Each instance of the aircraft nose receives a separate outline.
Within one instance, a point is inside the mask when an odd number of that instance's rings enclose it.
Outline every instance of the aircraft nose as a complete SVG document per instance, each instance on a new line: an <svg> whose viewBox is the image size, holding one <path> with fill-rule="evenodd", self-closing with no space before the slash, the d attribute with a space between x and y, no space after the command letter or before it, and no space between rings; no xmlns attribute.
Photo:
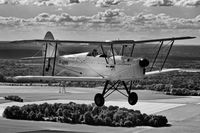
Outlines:
<svg viewBox="0 0 200 133"><path fill-rule="evenodd" d="M141 58L139 61L139 65L144 68L148 66L149 64L149 60L145 59L146 58Z"/></svg>

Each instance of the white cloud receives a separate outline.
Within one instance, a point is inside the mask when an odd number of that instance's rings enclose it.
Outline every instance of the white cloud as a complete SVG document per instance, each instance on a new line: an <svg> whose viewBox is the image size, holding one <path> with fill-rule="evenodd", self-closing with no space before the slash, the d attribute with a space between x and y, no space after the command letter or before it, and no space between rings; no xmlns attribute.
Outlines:
<svg viewBox="0 0 200 133"><path fill-rule="evenodd" d="M200 0L178 0L175 5L178 6L186 6L193 7L194 6L195 7L200 6Z"/></svg>
<svg viewBox="0 0 200 133"><path fill-rule="evenodd" d="M140 14L138 15L133 17L133 21L132 22L136 25L142 26L143 28L152 29L200 29L200 25L199 16L196 17L192 19L178 18L174 18L169 16L165 14L160 14L156 15L152 14Z"/></svg>
<svg viewBox="0 0 200 133"><path fill-rule="evenodd" d="M126 5L131 5L139 3L143 3L144 6L175 6L190 7L195 7L200 6L200 0L133 0L135 1L129 0L123 0L128 4Z"/></svg>
<svg viewBox="0 0 200 133"><path fill-rule="evenodd" d="M147 1L143 1L145 6L173 6L174 5L176 1L174 0L145 0Z"/></svg>
<svg viewBox="0 0 200 133"><path fill-rule="evenodd" d="M0 4L4 4L21 5L28 5L45 6L57 6L62 7L69 6L75 4L87 2L89 2L96 5L96 6L101 7L108 7L119 4L122 0L0 0Z"/></svg>
<svg viewBox="0 0 200 133"><path fill-rule="evenodd" d="M85 2L90 1L88 0L0 0L0 4L6 4L19 5L17 4L24 5L30 5L45 6L68 6L74 4Z"/></svg>
<svg viewBox="0 0 200 133"><path fill-rule="evenodd" d="M101 7L109 7L114 5L118 5L121 1L122 0L97 0L96 5L96 6Z"/></svg>
<svg viewBox="0 0 200 133"><path fill-rule="evenodd" d="M200 0L0 0L0 4L4 4L21 5L29 5L46 6L57 6L62 7L69 6L75 4L87 2L89 2L96 5L98 7L108 7L118 5L121 3L125 3L126 4L129 6L134 4L141 3L145 6L176 6L191 7L195 7L200 6Z"/></svg>
<svg viewBox="0 0 200 133"><path fill-rule="evenodd" d="M54 28L61 27L66 27L72 30L100 30L104 31L105 30L132 31L141 30L141 31L148 30L155 30L160 29L158 30L179 29L200 29L200 15L190 19L183 18L179 18L171 17L165 14L145 14L141 13L134 16L130 16L125 14L125 13L118 9L109 9L103 12L100 12L92 16L73 16L66 13L63 13L58 15L54 14L42 13L38 15L33 18L23 19L24 18L6 17L0 17L0 25L2 28L9 27L22 27L27 26L27 27L31 26L34 27L41 26L56 27Z"/></svg>

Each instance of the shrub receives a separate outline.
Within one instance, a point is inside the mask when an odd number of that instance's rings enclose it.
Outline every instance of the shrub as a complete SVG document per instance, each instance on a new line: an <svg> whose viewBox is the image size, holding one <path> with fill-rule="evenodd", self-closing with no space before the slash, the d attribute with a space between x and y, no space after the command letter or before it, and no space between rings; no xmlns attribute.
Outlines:
<svg viewBox="0 0 200 133"><path fill-rule="evenodd" d="M156 119L158 120L158 126L165 126L168 122L167 118L164 116L158 115L160 116L153 116L157 118Z"/></svg>
<svg viewBox="0 0 200 133"><path fill-rule="evenodd" d="M132 127L133 125L133 124L130 120L126 120L124 123L124 126L127 127Z"/></svg>
<svg viewBox="0 0 200 133"><path fill-rule="evenodd" d="M118 111L114 113L113 118L114 121L119 122L122 118L122 120L126 118L127 114L127 112L126 111L118 110Z"/></svg>
<svg viewBox="0 0 200 133"><path fill-rule="evenodd" d="M105 117L105 121L104 119L105 123L105 125L110 126L112 126L112 119L109 117Z"/></svg>
<svg viewBox="0 0 200 133"><path fill-rule="evenodd" d="M165 126L168 122L165 116L141 114L141 112L136 110L137 111L131 110L133 109L120 108L116 106L112 106L106 107L107 106L99 107L95 106L97 105L75 104L76 103L62 104L51 104L46 103L38 105L34 104L29 105L25 105L21 107L16 106L8 107L4 110L3 117L9 118L12 119L19 119L30 120L43 121L41 120L47 121L51 121L69 123L83 123L93 125L119 126L127 127L131 127L143 125L150 126L158 127L161 126Z"/></svg>
<svg viewBox="0 0 200 133"><path fill-rule="evenodd" d="M19 102L23 102L23 99L22 98L18 96L10 95L11 96L7 96L3 97L6 99L4 100L10 100Z"/></svg>
<svg viewBox="0 0 200 133"><path fill-rule="evenodd" d="M36 115L32 110L28 115L27 119L28 118L30 120L36 120Z"/></svg>
<svg viewBox="0 0 200 133"><path fill-rule="evenodd" d="M3 117L15 119L21 119L22 115L22 111L21 111L20 107L16 106L11 106L13 107L8 107L4 110L3 115Z"/></svg>
<svg viewBox="0 0 200 133"><path fill-rule="evenodd" d="M108 108L109 111L117 110L119 107L118 106L114 106L110 105Z"/></svg>
<svg viewBox="0 0 200 133"><path fill-rule="evenodd" d="M94 106L91 113L92 113L93 116L98 115L99 115L102 109L100 108L102 107Z"/></svg>
<svg viewBox="0 0 200 133"><path fill-rule="evenodd" d="M106 118L107 117L111 118L112 121L113 119L113 115L115 111L108 111L110 110L106 111L104 114Z"/></svg>
<svg viewBox="0 0 200 133"><path fill-rule="evenodd" d="M105 125L105 121L100 117L97 115L93 117L94 123L96 125Z"/></svg>
<svg viewBox="0 0 200 133"><path fill-rule="evenodd" d="M87 111L83 116L84 122L87 124L95 124L93 122L93 118L91 112Z"/></svg>
<svg viewBox="0 0 200 133"><path fill-rule="evenodd" d="M0 73L0 82L4 82L6 78L5 77L4 75Z"/></svg>
<svg viewBox="0 0 200 133"><path fill-rule="evenodd" d="M84 123L84 119L82 113L79 118L79 123Z"/></svg>
<svg viewBox="0 0 200 133"><path fill-rule="evenodd" d="M39 121L43 121L44 119L43 120L44 115L40 112L39 111L36 115L35 120Z"/></svg>
<svg viewBox="0 0 200 133"><path fill-rule="evenodd" d="M167 123L168 122L165 116L156 115L152 115L149 117L148 124L147 125L156 127L165 126Z"/></svg>
<svg viewBox="0 0 200 133"><path fill-rule="evenodd" d="M25 119L24 120L28 119L27 116L28 116L28 112L27 111L22 109L22 114L21 119Z"/></svg>
<svg viewBox="0 0 200 133"><path fill-rule="evenodd" d="M86 104L80 104L80 110L79 110L81 114L84 114L88 109Z"/></svg>
<svg viewBox="0 0 200 133"><path fill-rule="evenodd" d="M62 109L63 108L58 108L56 112L56 115L59 116L63 116Z"/></svg>
<svg viewBox="0 0 200 133"><path fill-rule="evenodd" d="M69 111L70 110L64 109L62 113L63 119L64 117L63 121L67 123L71 123L71 117L70 119L71 115Z"/></svg>
<svg viewBox="0 0 200 133"><path fill-rule="evenodd" d="M71 117L72 119L72 123L82 123L79 121L80 115L80 113L78 112L74 112L76 113L72 113Z"/></svg>
<svg viewBox="0 0 200 133"><path fill-rule="evenodd" d="M45 118L46 117L50 116L50 112L48 108L49 107L46 107L44 113Z"/></svg>

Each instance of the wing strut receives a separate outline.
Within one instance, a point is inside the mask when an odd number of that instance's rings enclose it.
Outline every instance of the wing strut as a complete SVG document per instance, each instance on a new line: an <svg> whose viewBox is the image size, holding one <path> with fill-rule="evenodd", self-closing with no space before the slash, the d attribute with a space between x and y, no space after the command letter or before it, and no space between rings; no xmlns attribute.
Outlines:
<svg viewBox="0 0 200 133"><path fill-rule="evenodd" d="M47 48L47 41L46 43L45 46L46 44L45 49L45 54L43 64L43 72L42 74L44 77L45 73L45 68L46 60Z"/></svg>
<svg viewBox="0 0 200 133"><path fill-rule="evenodd" d="M53 65L52 76L54 76L55 67L56 59L57 51L57 47L58 43L56 42L55 48L54 61Z"/></svg>
<svg viewBox="0 0 200 133"><path fill-rule="evenodd" d="M132 57L135 45L135 44L134 42L131 50L130 58L131 57Z"/></svg>
<svg viewBox="0 0 200 133"><path fill-rule="evenodd" d="M101 44L101 49L102 51L107 64L108 64L107 56L106 55L102 45Z"/></svg>
<svg viewBox="0 0 200 133"><path fill-rule="evenodd" d="M161 43L156 55L153 62L151 67L150 70L151 72L153 68L158 56L163 44L163 41L161 41ZM161 70L162 70L162 69L161 68Z"/></svg>
<svg viewBox="0 0 200 133"><path fill-rule="evenodd" d="M124 49L125 45L122 45L122 50L121 54L123 57L124 53Z"/></svg>
<svg viewBox="0 0 200 133"><path fill-rule="evenodd" d="M174 39L173 41L172 39L170 47L164 61L162 65L161 70L162 70L168 57L172 47L174 43Z"/></svg>
<svg viewBox="0 0 200 133"><path fill-rule="evenodd" d="M111 48L113 57L114 65L116 64L114 52L113 46L113 42L111 45Z"/></svg>

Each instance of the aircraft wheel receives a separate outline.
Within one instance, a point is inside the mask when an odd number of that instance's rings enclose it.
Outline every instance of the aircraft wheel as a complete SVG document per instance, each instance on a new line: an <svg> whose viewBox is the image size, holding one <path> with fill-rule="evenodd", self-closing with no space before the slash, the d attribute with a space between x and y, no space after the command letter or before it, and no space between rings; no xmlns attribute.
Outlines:
<svg viewBox="0 0 200 133"><path fill-rule="evenodd" d="M104 105L105 100L102 94L98 93L97 93L94 98L95 104L100 107Z"/></svg>
<svg viewBox="0 0 200 133"><path fill-rule="evenodd" d="M138 96L135 92L131 92L128 97L128 101L130 105L135 105L136 104L138 100Z"/></svg>

